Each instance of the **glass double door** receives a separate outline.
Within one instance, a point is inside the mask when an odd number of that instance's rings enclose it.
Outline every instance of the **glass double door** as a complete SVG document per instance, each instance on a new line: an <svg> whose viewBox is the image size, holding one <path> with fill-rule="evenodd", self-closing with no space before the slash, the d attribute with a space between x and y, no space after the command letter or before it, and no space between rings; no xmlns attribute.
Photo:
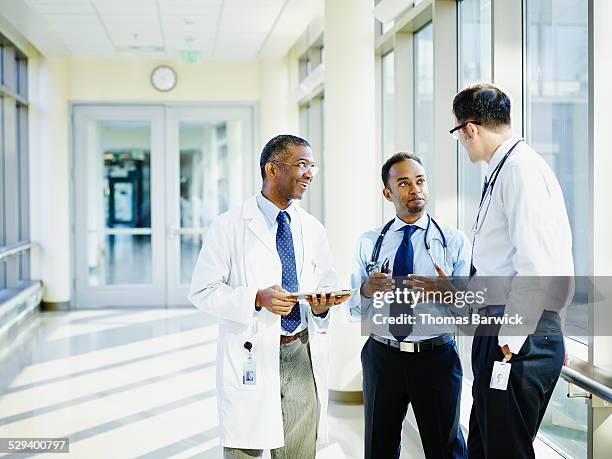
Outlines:
<svg viewBox="0 0 612 459"><path fill-rule="evenodd" d="M240 202L253 191L255 165L253 159L253 108L249 106L110 106L76 105L73 109L73 193L74 303L76 307L149 306L185 305L193 269L207 229L216 216Z"/></svg>

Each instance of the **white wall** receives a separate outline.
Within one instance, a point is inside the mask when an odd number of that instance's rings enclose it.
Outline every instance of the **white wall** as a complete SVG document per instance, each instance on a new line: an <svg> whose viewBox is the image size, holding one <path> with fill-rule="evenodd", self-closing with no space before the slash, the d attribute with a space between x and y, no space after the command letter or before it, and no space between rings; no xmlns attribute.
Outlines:
<svg viewBox="0 0 612 459"><path fill-rule="evenodd" d="M44 300L48 302L69 302L71 293L70 172L70 102L114 102L131 103L189 102L193 103L217 101L240 102L257 102L261 89L259 82L259 69L257 61L212 61L194 65L177 65L172 62L141 60L77 60L30 58L30 108L31 182L31 238L40 244L40 248L33 253L32 276L42 279L46 289ZM150 75L153 68L163 63L171 65L176 69L178 80L176 88L168 93L157 92L150 84ZM274 124L271 118L266 125Z"/></svg>

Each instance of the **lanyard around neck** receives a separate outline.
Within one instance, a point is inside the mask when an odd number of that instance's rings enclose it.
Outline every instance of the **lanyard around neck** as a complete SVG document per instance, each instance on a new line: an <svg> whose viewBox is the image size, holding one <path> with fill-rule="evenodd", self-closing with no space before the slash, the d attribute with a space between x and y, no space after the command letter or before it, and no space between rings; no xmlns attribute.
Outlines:
<svg viewBox="0 0 612 459"><path fill-rule="evenodd" d="M481 226L488 212L488 204L487 206L481 222L480 221L482 207L485 197L489 193L492 197L493 188L501 170L503 167L507 159L512 152L523 139L521 139L516 142L504 156L500 162L495 168L491 174L491 178L483 189L477 215L473 228L473 233L470 268L470 278L476 274L476 269L473 262L474 254L474 247L477 233L479 232L479 223ZM490 199L489 204L490 206Z"/></svg>
<svg viewBox="0 0 612 459"><path fill-rule="evenodd" d="M514 144L504 156L498 165L494 169L491 174L490 178L487 183L482 192L481 199L479 208L481 207L487 192L491 192L489 193L492 194L494 186L496 182L500 172L504 165L507 159L519 143L523 141L523 139L520 139Z"/></svg>

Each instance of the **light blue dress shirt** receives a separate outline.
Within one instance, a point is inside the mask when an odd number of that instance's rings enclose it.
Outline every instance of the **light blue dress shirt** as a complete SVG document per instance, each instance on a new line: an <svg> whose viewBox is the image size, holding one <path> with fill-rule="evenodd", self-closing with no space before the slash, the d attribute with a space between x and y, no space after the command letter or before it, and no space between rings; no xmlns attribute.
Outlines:
<svg viewBox="0 0 612 459"><path fill-rule="evenodd" d="M467 237L463 232L440 225L446 239L447 247L445 251L440 232L432 220L427 237L433 258L448 276L469 276L471 253L471 245ZM362 235L358 241L351 278L351 288L360 288L363 280L367 277L366 266L370 262L375 244L383 227L381 226ZM437 276L432 260L426 248L424 239L428 222L428 215L425 214L413 224L419 228L410 238L414 249L414 274L430 276ZM408 224L396 217L393 223L384 237L378 259L379 263L389 258L389 266L393 268L395 254L403 238L403 228ZM453 330L449 328L443 332L440 326L423 327L417 322L412 333L404 341L418 341L431 338ZM371 308L371 301L363 300L357 292L346 304L351 321L361 321L363 307ZM415 307L415 315L426 313L437 317L448 316L448 309L434 304L420 304ZM394 338L389 334L386 338ZM370 313L365 309L364 313Z"/></svg>
<svg viewBox="0 0 612 459"><path fill-rule="evenodd" d="M296 270L299 282L303 267L304 252L302 226L299 213L293 202L284 210L288 213L291 219L290 224L294 248L296 264ZM256 196L257 204L264 217L269 230L273 235L275 240L278 226L277 217L281 210L260 192ZM307 328L310 305L304 301L300 301L300 314L301 322L295 330L291 332L284 330L281 326L281 335L290 336L295 334ZM318 318L315 315L315 320L324 320L324 317Z"/></svg>

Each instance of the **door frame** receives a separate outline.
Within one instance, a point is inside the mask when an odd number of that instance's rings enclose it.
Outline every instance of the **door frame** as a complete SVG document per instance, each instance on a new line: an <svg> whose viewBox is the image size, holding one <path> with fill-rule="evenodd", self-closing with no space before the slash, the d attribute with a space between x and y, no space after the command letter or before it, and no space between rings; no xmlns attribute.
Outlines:
<svg viewBox="0 0 612 459"><path fill-rule="evenodd" d="M111 286L104 286L113 290L130 290L130 294L123 295L118 303L114 291L113 295L100 291L94 292L96 295L79 295L79 290L86 291L92 287L77 286L77 271L83 265L81 252L83 243L76 230L77 205L82 205L82 197L77 196L78 185L83 185L75 174L83 159L76 156L78 135L76 121L76 112L88 113L95 119L103 120L106 116L96 116L96 112L120 120L143 120L142 113L158 111L161 122L159 131L151 125L151 184L160 183L157 187L151 187L151 207L154 208L154 190L158 189L156 195L166 193L169 186L167 174L162 168L168 164L168 141L166 137L168 127L166 108L175 108L201 110L206 109L225 109L246 108L250 110L250 128L245 128L245 137L250 137L251 142L245 145L243 153L244 189L244 196L252 194L260 182L260 174L255 152L258 145L259 108L257 103L249 101L209 102L194 103L186 102L153 103L143 102L125 103L127 102L70 101L69 106L70 127L69 131L70 203L70 211L71 309L82 309L112 307L165 307L178 305L178 301L170 301L175 294L170 292L167 271L167 255L171 245L168 220L163 220L169 214L165 195L158 199L163 207L163 217L152 212L151 230L152 234L152 252L154 247L153 235L157 233L161 252L157 256L162 262L163 270L159 269L161 276L155 276L155 266L152 266L153 285L159 286L153 290L151 284L120 286L115 289ZM159 146L160 166L154 172L153 152L156 141L160 141ZM155 265L155 255L152 253L152 264ZM185 294L184 305L189 304ZM134 117L124 115L134 113Z"/></svg>

